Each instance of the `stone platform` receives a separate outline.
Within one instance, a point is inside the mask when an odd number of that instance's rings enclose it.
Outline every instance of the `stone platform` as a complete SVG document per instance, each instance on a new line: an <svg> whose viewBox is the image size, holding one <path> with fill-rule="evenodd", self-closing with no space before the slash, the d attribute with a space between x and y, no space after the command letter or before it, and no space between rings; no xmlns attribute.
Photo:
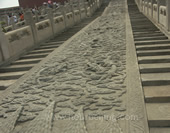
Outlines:
<svg viewBox="0 0 170 133"><path fill-rule="evenodd" d="M133 61L127 64L127 62L132 55L133 47L131 50L129 43L135 43L130 41L131 34L129 22L125 23L128 19L127 9L125 0L112 0L101 17L98 18L85 28L62 45L42 61L28 73L21 78L13 85L3 92L0 98L0 133L82 133L123 133L127 132L132 133L141 133L148 132L146 121L144 106L143 95L140 87L135 87L136 83L130 84L132 80L136 80L137 83L139 83L136 75L132 74L132 70L138 70L135 63L131 68Z"/></svg>

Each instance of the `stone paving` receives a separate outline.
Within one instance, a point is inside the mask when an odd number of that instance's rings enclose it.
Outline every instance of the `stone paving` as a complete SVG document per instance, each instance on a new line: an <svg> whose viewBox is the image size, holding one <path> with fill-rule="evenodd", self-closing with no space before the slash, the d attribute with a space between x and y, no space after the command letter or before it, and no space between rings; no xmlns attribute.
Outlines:
<svg viewBox="0 0 170 133"><path fill-rule="evenodd" d="M12 92L7 94L0 102L0 133L78 133L123 133L125 128L125 122L121 119L125 117L127 108L126 105L126 86L125 82L126 78L126 51L125 28L125 0L113 0L110 4L103 15L92 23L91 25L84 29L59 51L55 51L42 62L39 67L30 72L28 77L24 77L21 82L17 82L15 85L11 86Z"/></svg>

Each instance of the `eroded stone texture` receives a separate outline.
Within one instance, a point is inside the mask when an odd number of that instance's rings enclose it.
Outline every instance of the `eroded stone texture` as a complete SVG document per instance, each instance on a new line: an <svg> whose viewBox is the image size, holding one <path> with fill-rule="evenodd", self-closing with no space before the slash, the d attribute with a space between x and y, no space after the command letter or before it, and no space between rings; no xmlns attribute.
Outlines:
<svg viewBox="0 0 170 133"><path fill-rule="evenodd" d="M14 133L44 133L42 132L46 133L50 133L52 129L52 125L53 115L55 102L52 102L47 108L38 115L35 119L31 121L25 126L18 131L14 131Z"/></svg>
<svg viewBox="0 0 170 133"><path fill-rule="evenodd" d="M15 127L15 125L17 121L18 117L19 117L22 110L22 109L21 105L20 108L19 106L17 110L16 108L16 111L11 114L7 115L4 115L5 119L4 120L0 122L0 132L3 133L11 133Z"/></svg>
<svg viewBox="0 0 170 133"><path fill-rule="evenodd" d="M125 0L113 0L109 5L113 7L107 9L107 13L102 16L75 38L64 49L57 53L52 57L48 57L48 59L40 68L36 70L22 83L20 83L19 87L13 89L12 95L8 96L2 101L0 103L0 112L1 122L5 119L5 115L16 110L11 106L23 106L23 109L20 114L16 124L15 131L19 133L37 133L41 132L48 133L50 132L55 133L57 132L62 133L107 133L107 132L114 133L122 133L123 130L117 118L120 115L124 116L126 111L126 99L125 101L126 87L125 81L126 77L126 56L125 33L125 24L124 20L125 14L124 12ZM105 116L112 116L114 113L115 119L105 119ZM78 116L83 119L76 119ZM102 119L95 120L99 118Z"/></svg>

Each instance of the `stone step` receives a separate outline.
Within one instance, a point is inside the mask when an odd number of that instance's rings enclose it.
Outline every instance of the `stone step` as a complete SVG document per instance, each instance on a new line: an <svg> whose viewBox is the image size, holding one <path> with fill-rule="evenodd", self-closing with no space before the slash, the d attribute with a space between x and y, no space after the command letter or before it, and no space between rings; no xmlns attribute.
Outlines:
<svg viewBox="0 0 170 133"><path fill-rule="evenodd" d="M153 127L151 128L150 129L150 133L170 133L170 127Z"/></svg>
<svg viewBox="0 0 170 133"><path fill-rule="evenodd" d="M170 55L170 49L163 49L159 50L153 50L141 51L137 51L137 55L140 56L152 56L165 55Z"/></svg>
<svg viewBox="0 0 170 133"><path fill-rule="evenodd" d="M141 64L145 64L158 63L170 63L170 55L164 55L162 56L146 56L138 57L138 63Z"/></svg>
<svg viewBox="0 0 170 133"><path fill-rule="evenodd" d="M140 27L142 28L133 28L131 29L135 32L146 32L144 31L149 32L154 32L159 30L157 28L153 28L149 27L151 28L147 27L142 27L144 28Z"/></svg>
<svg viewBox="0 0 170 133"><path fill-rule="evenodd" d="M135 31L136 30L141 31L145 31L143 30L148 31L157 31L159 29L157 27L149 25L140 26L142 25L138 26L132 26L132 30Z"/></svg>
<svg viewBox="0 0 170 133"><path fill-rule="evenodd" d="M36 50L47 49L52 48L56 48L60 46L58 45L48 45L50 46L46 45L42 45L44 46L41 46L37 48L35 48Z"/></svg>
<svg viewBox="0 0 170 133"><path fill-rule="evenodd" d="M141 51L148 50L161 50L159 49L163 50L161 49L167 50L165 49L170 49L170 44L150 44L146 45L138 45L137 44L136 49L137 51L141 50L139 51L143 50Z"/></svg>
<svg viewBox="0 0 170 133"><path fill-rule="evenodd" d="M162 33L155 33L149 34L151 33L147 34L147 33L142 34L138 34L134 33L133 36L136 37L147 37L160 36L166 36Z"/></svg>
<svg viewBox="0 0 170 133"><path fill-rule="evenodd" d="M41 44L40 46L48 46L57 45L58 46L64 43L64 41L57 41L51 40L50 42L46 42Z"/></svg>
<svg viewBox="0 0 170 133"><path fill-rule="evenodd" d="M139 26L144 27L146 26L151 27L156 27L152 24L154 23L148 22L144 24L139 22L141 21L134 22L134 21L131 22L133 28L134 27L141 27Z"/></svg>
<svg viewBox="0 0 170 133"><path fill-rule="evenodd" d="M133 24L139 25L137 24L141 25L140 24L146 25L144 24L153 24L149 21L147 20L149 19L142 19L144 20L140 19L132 19L131 21L133 26Z"/></svg>
<svg viewBox="0 0 170 133"><path fill-rule="evenodd" d="M61 35L57 36L55 39L57 40L59 38L67 38L67 39L71 37L72 36L74 35L70 33L69 34ZM62 42L61 40L60 42ZM52 40L53 40L53 39L52 38Z"/></svg>
<svg viewBox="0 0 170 133"><path fill-rule="evenodd" d="M141 64L139 65L140 71L140 73L161 73L170 72L170 63L158 63L156 64L152 63L154 64Z"/></svg>
<svg viewBox="0 0 170 133"><path fill-rule="evenodd" d="M18 60L11 63L13 65L27 64L34 64L39 62L44 58L39 58L37 59L28 59Z"/></svg>
<svg viewBox="0 0 170 133"><path fill-rule="evenodd" d="M155 33L159 34L157 33L162 34L164 34L159 31L133 31L133 34L141 35L142 34L157 34Z"/></svg>
<svg viewBox="0 0 170 133"><path fill-rule="evenodd" d="M150 22L146 24L140 24L136 22L132 22L132 28L138 28L145 27L149 27L149 28L151 27L158 28L155 26L151 23Z"/></svg>
<svg viewBox="0 0 170 133"><path fill-rule="evenodd" d="M156 37L135 37L134 40L136 41L140 41L153 40L164 40L169 38L165 36L158 36Z"/></svg>
<svg viewBox="0 0 170 133"><path fill-rule="evenodd" d="M7 80L18 79L19 78L27 72L28 71L22 71L18 72L12 72L4 73L0 73L0 80Z"/></svg>
<svg viewBox="0 0 170 133"><path fill-rule="evenodd" d="M47 42L42 44L43 46L43 44L46 45L49 43L52 44L53 42L54 46L56 44L60 45L64 43L66 41L59 41L55 38L53 38L53 39Z"/></svg>
<svg viewBox="0 0 170 133"><path fill-rule="evenodd" d="M170 103L146 103L146 107L148 118L148 122L150 127L166 127L170 126Z"/></svg>
<svg viewBox="0 0 170 133"><path fill-rule="evenodd" d="M147 74L141 74L142 85L145 86L159 86L166 85L170 85L170 73L151 73Z"/></svg>
<svg viewBox="0 0 170 133"><path fill-rule="evenodd" d="M3 90L4 90L17 81L18 80L0 80L0 91Z"/></svg>
<svg viewBox="0 0 170 133"><path fill-rule="evenodd" d="M142 45L155 44L166 44L170 43L170 40L166 39L164 40L158 40L154 41L156 40L143 41L135 41L135 45Z"/></svg>
<svg viewBox="0 0 170 133"><path fill-rule="evenodd" d="M28 54L24 56L20 57L20 59L30 59L39 58L43 58L47 56L49 54L45 53L41 53L39 54Z"/></svg>
<svg viewBox="0 0 170 133"><path fill-rule="evenodd" d="M133 32L136 33L152 33L159 32L159 30L157 29L133 29Z"/></svg>
<svg viewBox="0 0 170 133"><path fill-rule="evenodd" d="M25 65L13 65L2 67L0 68L0 72L11 72L22 71L26 71L30 70L34 65L35 67L35 64L25 64L27 65L23 64Z"/></svg>
<svg viewBox="0 0 170 133"><path fill-rule="evenodd" d="M138 29L147 28L151 28L151 27L159 29L151 23L152 24L139 24L141 25L137 24L136 25L134 24L133 23L132 28L140 28Z"/></svg>
<svg viewBox="0 0 170 133"><path fill-rule="evenodd" d="M52 49L47 49L35 50L28 52L28 54L33 54L46 53L52 53L50 52L54 51L55 48L50 48Z"/></svg>
<svg viewBox="0 0 170 133"><path fill-rule="evenodd" d="M66 41L71 37L60 37L54 40L58 41Z"/></svg>
<svg viewBox="0 0 170 133"><path fill-rule="evenodd" d="M165 103L170 102L170 85L165 85L167 86L145 86L143 87L145 98L145 102L150 103L163 103L163 102Z"/></svg>

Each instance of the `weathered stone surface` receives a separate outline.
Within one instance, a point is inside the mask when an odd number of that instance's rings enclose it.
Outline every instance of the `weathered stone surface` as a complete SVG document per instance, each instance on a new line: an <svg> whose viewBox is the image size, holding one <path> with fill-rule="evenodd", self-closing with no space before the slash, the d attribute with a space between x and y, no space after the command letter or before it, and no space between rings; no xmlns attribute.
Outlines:
<svg viewBox="0 0 170 133"><path fill-rule="evenodd" d="M59 132L60 133L105 133L109 132L114 133L121 133L125 131L125 126L120 125L118 120L113 121L104 119L100 121L90 120L89 116L94 116L98 119L99 116L110 116L115 113L117 115L121 114L125 115L126 111L126 85L125 81L126 77L126 54L125 31L125 23L124 18L125 14L124 10L125 6L125 0L112 0L113 9L109 7L108 14L104 15L97 19L90 25L84 29L58 49L57 49L38 66L34 70L30 71L29 76L24 78L23 82L19 83L14 87L11 95L4 99L0 107L2 114L9 114L5 113L11 105L23 105L23 110L21 113L15 128L17 133L36 133L41 132L48 133L52 132L53 133ZM74 120L77 116L83 119ZM22 121L22 125L18 124Z"/></svg>
<svg viewBox="0 0 170 133"><path fill-rule="evenodd" d="M19 108L14 112L11 114L7 115L5 120L0 122L0 132L5 133L11 133L15 127L16 122L18 118L19 117L22 110L22 106L19 106L21 107L17 107Z"/></svg>
<svg viewBox="0 0 170 133"><path fill-rule="evenodd" d="M18 133L37 133L39 132L50 133L52 128L52 123L54 110L55 102L52 102L47 108L38 115L35 119L31 121L19 131L15 132Z"/></svg>

